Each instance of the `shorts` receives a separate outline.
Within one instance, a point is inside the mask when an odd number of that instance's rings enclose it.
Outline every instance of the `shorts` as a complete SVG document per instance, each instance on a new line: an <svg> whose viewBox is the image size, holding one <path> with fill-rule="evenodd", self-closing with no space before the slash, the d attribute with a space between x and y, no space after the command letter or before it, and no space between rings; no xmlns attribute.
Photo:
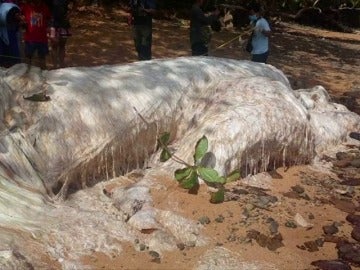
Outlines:
<svg viewBox="0 0 360 270"><path fill-rule="evenodd" d="M252 56L251 61L256 62L263 63L267 63L267 60L269 55L269 51L266 52L262 54L252 54Z"/></svg>
<svg viewBox="0 0 360 270"><path fill-rule="evenodd" d="M32 58L34 55L36 51L38 56L38 57L43 58L47 57L46 56L49 52L48 44L47 43L35 42L27 42L26 40L25 45L25 57L30 58Z"/></svg>

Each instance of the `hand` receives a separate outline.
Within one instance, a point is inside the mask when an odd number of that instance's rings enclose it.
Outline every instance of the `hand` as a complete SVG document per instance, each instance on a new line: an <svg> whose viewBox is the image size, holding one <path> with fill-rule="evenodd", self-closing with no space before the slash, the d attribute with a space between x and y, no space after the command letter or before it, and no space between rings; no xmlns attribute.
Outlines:
<svg viewBox="0 0 360 270"><path fill-rule="evenodd" d="M215 16L219 16L220 12L220 11L221 10L217 9L215 11L214 10L212 14Z"/></svg>
<svg viewBox="0 0 360 270"><path fill-rule="evenodd" d="M127 18L127 23L129 26L133 25L133 17L130 13Z"/></svg>

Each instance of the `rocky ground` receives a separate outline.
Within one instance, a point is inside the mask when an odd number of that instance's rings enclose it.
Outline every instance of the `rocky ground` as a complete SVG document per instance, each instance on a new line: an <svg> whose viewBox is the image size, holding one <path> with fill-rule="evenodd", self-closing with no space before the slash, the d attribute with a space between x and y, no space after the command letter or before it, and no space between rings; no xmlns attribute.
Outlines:
<svg viewBox="0 0 360 270"><path fill-rule="evenodd" d="M178 243L178 250L160 254L138 241L125 244L123 253L111 258L98 252L83 258L84 263L98 269L190 269L196 266L200 269L223 269L223 262L237 270L240 262L261 262L263 269L360 269L360 148L355 139L331 155L323 157L313 165L283 168L244 179L227 186L226 202L214 205L209 203L208 189L203 185L198 195L192 195L179 188L173 179L159 179L160 189L155 184L152 193L155 208L170 209L203 225L201 233L210 239L210 244L203 247L195 247L188 243ZM274 33L271 39L271 51L269 63L279 68L289 77L294 89L323 85L334 99L360 114L360 36L359 32L345 34L286 23L274 19L272 25ZM69 66L89 66L107 64L128 63L136 60L129 27L125 23L125 14L121 9L109 13L90 11L77 12L72 18L73 34L68 43L68 55L66 61ZM186 20L155 21L153 55L155 59L190 55ZM239 59L248 59L239 42L240 31L225 30L213 36L211 55Z"/></svg>

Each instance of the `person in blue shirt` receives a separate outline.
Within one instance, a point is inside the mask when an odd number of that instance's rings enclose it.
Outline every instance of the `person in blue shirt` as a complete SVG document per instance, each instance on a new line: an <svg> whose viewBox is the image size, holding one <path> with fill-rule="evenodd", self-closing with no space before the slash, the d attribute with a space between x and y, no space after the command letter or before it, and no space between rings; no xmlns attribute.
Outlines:
<svg viewBox="0 0 360 270"><path fill-rule="evenodd" d="M19 41L19 37L18 32L21 21L20 14L20 8L16 5L12 3L0 3L0 66L9 67L13 65L21 62L20 56Z"/></svg>
<svg viewBox="0 0 360 270"><path fill-rule="evenodd" d="M250 14L249 18L254 28L251 43L252 43L251 60L255 62L266 63L268 58L269 52L269 38L271 31L268 21L264 17L263 19L261 8L259 4L253 4L250 8Z"/></svg>
<svg viewBox="0 0 360 270"><path fill-rule="evenodd" d="M156 6L155 0L130 0L130 18L129 23L133 25L133 35L135 46L138 56L138 60L151 60L152 56L152 50L151 52L152 42L152 17L155 12Z"/></svg>

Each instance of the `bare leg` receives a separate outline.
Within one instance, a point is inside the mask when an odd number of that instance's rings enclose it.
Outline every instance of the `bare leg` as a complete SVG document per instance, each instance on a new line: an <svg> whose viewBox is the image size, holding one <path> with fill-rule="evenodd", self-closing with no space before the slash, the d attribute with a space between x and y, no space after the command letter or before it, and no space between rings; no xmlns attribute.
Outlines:
<svg viewBox="0 0 360 270"><path fill-rule="evenodd" d="M43 70L47 69L46 68L46 57L44 56L45 57L41 56L43 57L39 57L39 67Z"/></svg>
<svg viewBox="0 0 360 270"><path fill-rule="evenodd" d="M65 67L65 48L67 40L68 39L60 37L59 39L58 48L58 52L57 50L58 56L58 61L59 65L61 68Z"/></svg>
<svg viewBox="0 0 360 270"><path fill-rule="evenodd" d="M56 39L51 39L50 42L50 55L52 62L54 70L55 69L59 67L58 54L58 40Z"/></svg>
<svg viewBox="0 0 360 270"><path fill-rule="evenodd" d="M25 58L25 62L27 65L27 69L26 73L28 73L30 70L32 62L32 58L31 57L27 57Z"/></svg>

